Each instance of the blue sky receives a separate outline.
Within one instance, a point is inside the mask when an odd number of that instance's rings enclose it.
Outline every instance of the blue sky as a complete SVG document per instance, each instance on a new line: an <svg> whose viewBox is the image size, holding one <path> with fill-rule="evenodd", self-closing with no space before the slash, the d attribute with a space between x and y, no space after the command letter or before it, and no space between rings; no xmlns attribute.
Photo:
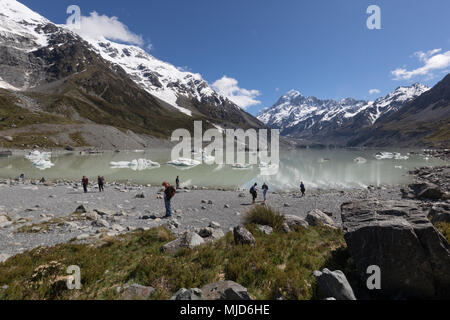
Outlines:
<svg viewBox="0 0 450 320"><path fill-rule="evenodd" d="M346 97L373 99L386 94L401 85L409 85L417 81L432 86L450 71L450 0L411 1L407 0L315 0L226 0L174 0L154 1L130 0L126 1L102 0L18 0L56 23L65 23L67 17L66 8L72 4L78 5L85 17L95 10L100 15L115 16L133 33L142 38L144 48L151 44L151 54L160 59L201 74L211 84L225 76L225 84L231 79L236 79L231 84L238 94L246 95L256 104L248 106L247 110L252 113L272 104L286 91L294 88L307 96L340 99ZM378 5L381 9L382 30L369 30L366 25L368 5Z"/></svg>

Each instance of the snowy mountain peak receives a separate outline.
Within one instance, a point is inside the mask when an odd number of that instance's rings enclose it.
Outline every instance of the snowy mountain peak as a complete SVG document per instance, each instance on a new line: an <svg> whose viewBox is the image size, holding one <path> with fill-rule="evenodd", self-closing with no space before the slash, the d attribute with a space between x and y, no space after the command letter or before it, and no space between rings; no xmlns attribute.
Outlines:
<svg viewBox="0 0 450 320"><path fill-rule="evenodd" d="M359 100L352 98L346 98L339 101L330 99L324 100L314 97L304 98L298 91L292 90L283 95L277 103L273 106L262 110L258 115L258 119L272 127L280 128L285 134L309 138L323 131L327 130L331 131L348 126L357 127L371 126L381 118L386 116L400 109L403 105L419 96L430 89L422 84L417 83L410 86L400 87L391 93L374 101Z"/></svg>
<svg viewBox="0 0 450 320"><path fill-rule="evenodd" d="M126 71L135 82L147 91L164 101L177 108L179 111L191 116L193 112L178 103L180 96L195 98L198 102L213 101L216 106L224 104L225 102L230 103L226 98L221 96L215 92L203 78L200 74L183 71L173 65L157 59L142 49L136 46L116 43L105 39L93 39L84 37L91 45L104 59L120 66Z"/></svg>
<svg viewBox="0 0 450 320"><path fill-rule="evenodd" d="M224 108L231 112L241 112L241 109L227 98L213 90L200 74L186 72L169 63L157 59L138 46L117 43L103 38L93 39L80 31L78 35L89 44L91 49L101 56L104 60L121 67L138 86L185 114L191 116L198 111L198 108L203 108L201 112L211 113L206 108ZM55 47L53 39L59 35L76 35L64 26L56 25L17 1L13 0L0 0L0 46L6 47L10 50L16 50L26 54L35 52L39 49L46 48L53 50ZM28 79L23 79L19 81L9 74L10 66L5 66L3 71L0 64L0 87L12 90L25 90L33 86ZM23 75L19 78L28 78ZM14 53L17 57L20 53ZM22 60L27 59L23 55Z"/></svg>
<svg viewBox="0 0 450 320"><path fill-rule="evenodd" d="M24 5L14 0L0 0L0 29L1 43L9 45L15 48L28 51L32 51L47 45L48 37L42 27L51 22Z"/></svg>

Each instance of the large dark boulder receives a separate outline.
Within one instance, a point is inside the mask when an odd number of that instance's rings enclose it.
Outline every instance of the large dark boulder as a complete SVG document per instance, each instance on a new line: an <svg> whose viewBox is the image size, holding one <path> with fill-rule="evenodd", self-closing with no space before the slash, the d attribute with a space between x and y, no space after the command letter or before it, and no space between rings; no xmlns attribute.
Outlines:
<svg viewBox="0 0 450 320"><path fill-rule="evenodd" d="M443 198L445 194L445 193L438 185L428 182L417 182L419 183L414 183L410 185L409 184L410 193L412 193L413 194L415 198L425 200L439 200Z"/></svg>
<svg viewBox="0 0 450 320"><path fill-rule="evenodd" d="M429 212L429 216L428 217L434 224L443 222L450 223L450 203L435 203L431 208Z"/></svg>
<svg viewBox="0 0 450 320"><path fill-rule="evenodd" d="M379 266L381 270L381 290L374 291L375 294L384 298L425 298L448 297L450 289L450 251L448 242L435 228L427 218L425 211L414 202L408 201L367 201L344 203L341 208L342 212L343 228L347 244L364 284L370 275L366 274L368 267L374 265Z"/></svg>

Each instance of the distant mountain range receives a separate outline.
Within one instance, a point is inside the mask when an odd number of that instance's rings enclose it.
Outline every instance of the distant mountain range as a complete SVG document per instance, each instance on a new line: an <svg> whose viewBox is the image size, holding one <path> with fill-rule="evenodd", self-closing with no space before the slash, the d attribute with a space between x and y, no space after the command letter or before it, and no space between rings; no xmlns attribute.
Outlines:
<svg viewBox="0 0 450 320"><path fill-rule="evenodd" d="M0 89L0 131L0 135L13 136L13 141L1 141L7 146L29 147L31 143L57 148L63 144L100 146L107 148L116 148L110 138L111 133L119 135L117 140L129 141L133 147L145 146L147 138L153 137L167 139L176 128L193 129L193 120L204 120L205 126L221 128L260 128L266 126L225 97L214 91L200 75L182 71L170 64L156 59L138 47L115 43L105 39L97 40L82 38L65 27L53 23L15 0L0 0ZM29 140L27 135L33 135L34 141ZM44 125L41 129L37 129L37 125Z"/></svg>
<svg viewBox="0 0 450 320"><path fill-rule="evenodd" d="M398 88L391 93L374 101L357 100L349 98L338 101L330 99L324 100L314 97L304 97L300 92L293 90L286 93L271 107L263 109L257 116L259 120L274 128L279 128L284 136L294 139L301 144L309 145L314 144L345 146L385 146L389 145L410 146L422 146L430 144L445 145L449 143L449 137L445 135L450 109L448 102L449 87L442 83L448 82L449 75L442 82L432 89L417 83L411 86ZM419 122L423 128L419 133L413 126ZM404 133L400 135L398 131L401 122ZM415 134L405 133L411 129ZM436 105L440 106L438 113ZM433 134L437 134L436 138Z"/></svg>

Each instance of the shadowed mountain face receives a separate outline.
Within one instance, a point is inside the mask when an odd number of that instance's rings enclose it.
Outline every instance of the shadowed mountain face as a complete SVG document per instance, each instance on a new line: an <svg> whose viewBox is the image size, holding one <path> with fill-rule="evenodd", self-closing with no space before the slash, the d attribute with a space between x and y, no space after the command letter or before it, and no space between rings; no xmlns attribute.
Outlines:
<svg viewBox="0 0 450 320"><path fill-rule="evenodd" d="M386 146L390 145L407 146L428 146L450 148L450 74L449 74L433 88L407 104L399 110L378 122L374 128L370 130L365 130L361 132L348 142L350 146Z"/></svg>
<svg viewBox="0 0 450 320"><path fill-rule="evenodd" d="M206 127L218 126L224 128L259 128L264 126L260 121L245 112L226 98L214 92L200 76L180 72L171 74L170 83L155 70L151 70L152 65L146 65L144 74L152 78L154 83L164 86L164 95L148 86L143 85L141 79L133 75L125 61L103 58L104 52L100 52L93 44L67 29L56 25L14 0L3 0L0 4L0 89L0 126L2 130L40 123L56 123L63 127L68 123L88 123L105 125L115 127L125 132L129 130L134 132L159 138L168 138L175 129L182 128L192 130L194 120L204 120ZM131 49L145 51L131 46L128 52L124 47L119 55L131 54ZM34 121L30 123L22 119L26 115L27 119L33 116ZM176 68L153 58L168 68ZM165 99L169 94L172 99ZM149 56L143 60L147 60L153 57ZM177 76L184 77L176 80Z"/></svg>

